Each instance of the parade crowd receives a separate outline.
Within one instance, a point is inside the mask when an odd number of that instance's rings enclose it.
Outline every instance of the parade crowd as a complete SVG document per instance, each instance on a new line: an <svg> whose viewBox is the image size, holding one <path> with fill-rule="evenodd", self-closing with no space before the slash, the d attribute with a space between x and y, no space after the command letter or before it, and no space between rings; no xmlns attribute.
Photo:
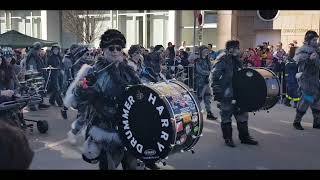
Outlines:
<svg viewBox="0 0 320 180"><path fill-rule="evenodd" d="M88 82L84 81L72 92L78 102L76 106L78 114L73 127L68 134L71 142L85 123L88 104L93 103L91 98L96 98L87 87L93 78L97 84L94 90L109 97L120 97L123 85L156 82L174 78L185 83L195 92L200 102L204 102L207 119L216 121L217 117L213 113L211 104L214 99L220 102L221 127L226 146L235 147L232 138L231 115L236 117L241 143L253 145L259 144L248 133L248 112L237 113L233 110L234 106L231 101L232 93L228 93L231 88L234 67L262 67L270 69L278 76L282 86L283 103L289 107L292 100L297 111L297 115L294 122L294 128L302 130L300 122L303 115L309 107L306 103L310 99L313 113L315 117L314 128L320 128L320 111L314 103L319 101L312 96L319 92L307 92L310 88L298 83L297 73L310 70L299 69L296 56L302 53L312 48L297 52L297 42L290 43L288 54L283 50L282 43L278 43L275 48L266 42L255 48L250 48L240 53L239 41L227 41L225 49L216 51L212 50L212 44L198 46L192 51L186 46L186 42L182 42L180 47L174 45L170 42L165 46L157 45L148 49L138 44L130 46L129 51L123 51L126 45L125 37L118 31L108 30L101 36L100 48L96 49L86 45L74 44L68 49L63 50L58 46L53 46L45 51L38 41L31 46L23 49L14 49L7 47L1 47L0 70L0 103L6 101L7 97L13 96L25 80L26 74L31 71L39 72L48 84L45 95L49 96L49 106L43 102L37 106L28 106L29 110L35 111L53 106L61 106L61 114L64 119L68 119L68 112L69 106L65 104L64 99L68 94L68 88L77 77L83 66L88 65L94 66L95 74ZM107 105L103 104L108 110L102 109L110 114L99 114L99 107L92 105L96 109L91 116L98 119L105 116L112 120L115 116L109 108L115 104ZM110 151L110 155L119 153L119 157L125 156L123 166L131 169L130 164L133 160L131 156L120 150L116 152ZM311 46L309 42L315 38L312 47L317 46L317 34L307 32L304 46ZM109 66L115 69L104 75L102 71ZM107 79L109 75L120 83L115 85ZM152 163L145 165L151 169L157 169L156 165ZM122 59L118 66L108 62L117 61L117 59ZM230 65L226 62L238 59L237 64ZM300 105L296 104L300 101L301 94L305 95L303 101ZM100 166L101 170L110 168L110 162L107 162L108 167ZM57 68L51 71L49 77L47 67ZM316 77L315 81L319 82L319 68ZM110 129L115 128L111 125L106 125ZM318 56L309 58L319 60ZM110 98L110 102L116 101ZM86 157L85 161L91 161ZM83 97L91 97L86 99Z"/></svg>

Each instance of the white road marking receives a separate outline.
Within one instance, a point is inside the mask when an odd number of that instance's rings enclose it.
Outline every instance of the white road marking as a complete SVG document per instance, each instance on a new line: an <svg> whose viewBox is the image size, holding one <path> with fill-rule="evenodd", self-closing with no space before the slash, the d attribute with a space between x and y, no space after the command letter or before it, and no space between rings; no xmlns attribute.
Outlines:
<svg viewBox="0 0 320 180"><path fill-rule="evenodd" d="M281 136L285 136L281 134L276 132L264 130L256 127L249 126L249 130L250 129L254 130L262 134L271 134ZM221 119L216 120L218 121L206 120L203 121L206 122L213 124L220 125L221 121ZM234 122L231 124L234 126L236 126L236 123Z"/></svg>
<svg viewBox="0 0 320 180"><path fill-rule="evenodd" d="M36 153L44 150L53 148L53 147L57 146L66 142L68 142L68 139L67 138L59 141L58 141L50 143L46 142L45 141L45 146L35 150L33 151L36 152Z"/></svg>

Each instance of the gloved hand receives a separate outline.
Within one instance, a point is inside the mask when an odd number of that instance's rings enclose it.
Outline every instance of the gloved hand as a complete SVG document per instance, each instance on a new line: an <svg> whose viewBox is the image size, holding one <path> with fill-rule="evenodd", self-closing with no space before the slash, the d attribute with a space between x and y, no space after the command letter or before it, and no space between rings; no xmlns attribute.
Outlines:
<svg viewBox="0 0 320 180"><path fill-rule="evenodd" d="M303 95L303 99L307 102L311 104L313 104L315 100L315 97L311 95L308 95L304 93Z"/></svg>
<svg viewBox="0 0 320 180"><path fill-rule="evenodd" d="M14 95L14 91L10 90L2 90L0 93L1 96L12 97Z"/></svg>

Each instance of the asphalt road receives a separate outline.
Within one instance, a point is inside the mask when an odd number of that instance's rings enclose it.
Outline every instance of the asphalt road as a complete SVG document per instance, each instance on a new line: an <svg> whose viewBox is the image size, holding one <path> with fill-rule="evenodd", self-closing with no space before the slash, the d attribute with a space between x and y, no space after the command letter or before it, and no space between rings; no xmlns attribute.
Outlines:
<svg viewBox="0 0 320 180"><path fill-rule="evenodd" d="M236 127L235 119L233 123L234 129L233 137L237 148L232 148L225 146L222 137L219 121L212 121L204 120L204 124L203 135L195 147L195 154L188 152L176 154L168 157L167 166L162 166L163 169L227 169L231 170L236 169L246 170L251 169L256 169L260 170L269 169L320 169L320 142L319 144L320 130L312 129L312 115L310 110L305 116L302 124L306 129L303 131L297 131L291 126L295 115L295 109L278 104L269 111L271 112L262 111L255 114L250 113L249 128L251 134L255 139L259 141L259 146L253 146L240 144ZM71 146L67 140L67 133L76 114L75 111L69 111L69 120L63 120L60 114L60 108L56 107L51 107L47 110L43 110L34 112L26 112L25 116L34 119L44 119L48 121L50 127L47 134L39 134L36 129L33 133L27 133L32 149L36 152L30 169L98 169L97 165L89 164L83 161L81 157L81 146ZM214 114L218 115L218 110L213 103Z"/></svg>

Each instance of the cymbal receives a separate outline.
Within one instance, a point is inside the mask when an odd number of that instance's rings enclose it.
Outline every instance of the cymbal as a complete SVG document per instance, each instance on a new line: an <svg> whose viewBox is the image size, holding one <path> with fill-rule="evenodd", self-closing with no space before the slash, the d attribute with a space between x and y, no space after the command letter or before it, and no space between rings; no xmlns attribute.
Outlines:
<svg viewBox="0 0 320 180"><path fill-rule="evenodd" d="M48 70L57 70L61 68L48 67L47 68L43 68L41 69Z"/></svg>

